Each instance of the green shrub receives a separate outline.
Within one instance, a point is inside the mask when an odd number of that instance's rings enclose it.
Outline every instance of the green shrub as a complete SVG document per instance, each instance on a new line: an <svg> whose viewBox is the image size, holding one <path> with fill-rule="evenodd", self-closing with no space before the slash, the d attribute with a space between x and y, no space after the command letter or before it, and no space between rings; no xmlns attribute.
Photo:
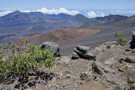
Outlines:
<svg viewBox="0 0 135 90"><path fill-rule="evenodd" d="M127 45L129 41L125 38L121 38L119 39L119 43L122 47L123 46Z"/></svg>
<svg viewBox="0 0 135 90"><path fill-rule="evenodd" d="M129 40L125 38L123 34L121 33L115 32L115 36L117 39L118 43L122 46L124 46L128 44Z"/></svg>
<svg viewBox="0 0 135 90"><path fill-rule="evenodd" d="M10 70L12 74L26 75L27 74L29 70L32 70L36 68L37 64L36 60L33 60L35 59L31 56L26 54L21 54L18 56L14 56L10 58L10 63L9 61L10 66Z"/></svg>
<svg viewBox="0 0 135 90"><path fill-rule="evenodd" d="M17 56L14 55L9 58L9 60L0 60L0 78L1 80L6 78L10 76L12 76L16 77L21 75L25 76L24 75L26 76L27 75L29 71L33 71L39 68L37 67L40 65L46 66L45 67L50 69L53 66L55 58L53 54L52 56L52 51L50 50L42 50L41 51L40 46L35 47L34 45L29 45L26 50L23 50L25 51Z"/></svg>

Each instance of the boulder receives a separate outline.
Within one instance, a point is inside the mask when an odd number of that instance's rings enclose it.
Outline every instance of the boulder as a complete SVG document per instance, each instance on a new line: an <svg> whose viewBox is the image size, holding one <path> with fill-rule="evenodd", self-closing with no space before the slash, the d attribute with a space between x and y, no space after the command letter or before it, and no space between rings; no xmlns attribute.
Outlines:
<svg viewBox="0 0 135 90"><path fill-rule="evenodd" d="M84 58L85 59L95 59L95 56L91 53L90 48L91 47L83 46L80 45L76 47L76 49L75 47L72 55L72 59Z"/></svg>
<svg viewBox="0 0 135 90"><path fill-rule="evenodd" d="M79 45L79 46L76 47L76 49L84 53L86 53L89 49L90 51L90 47L84 46Z"/></svg>
<svg viewBox="0 0 135 90"><path fill-rule="evenodd" d="M131 49L135 49L135 31L133 31L132 34L132 39L130 43L130 47Z"/></svg>
<svg viewBox="0 0 135 90"><path fill-rule="evenodd" d="M135 56L127 56L125 60L126 62L131 63L135 63Z"/></svg>
<svg viewBox="0 0 135 90"><path fill-rule="evenodd" d="M44 42L41 46L41 50L45 50L48 49L53 50L53 55L58 56L60 56L60 47L57 43L53 42Z"/></svg>
<svg viewBox="0 0 135 90"><path fill-rule="evenodd" d="M79 57L77 53L73 52L72 55L72 59L79 59Z"/></svg>

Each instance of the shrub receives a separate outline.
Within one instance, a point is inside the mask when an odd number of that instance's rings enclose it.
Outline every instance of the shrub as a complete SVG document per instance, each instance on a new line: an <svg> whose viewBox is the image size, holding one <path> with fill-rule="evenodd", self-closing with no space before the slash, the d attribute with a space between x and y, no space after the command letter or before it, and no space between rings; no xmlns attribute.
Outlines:
<svg viewBox="0 0 135 90"><path fill-rule="evenodd" d="M127 45L129 41L125 38L121 38L119 39L119 43L122 47L123 46Z"/></svg>
<svg viewBox="0 0 135 90"><path fill-rule="evenodd" d="M25 54L20 54L19 56L15 56L11 57L9 62L10 66L10 73L14 74L13 75L17 74L18 75L27 75L28 71L31 70L35 69L37 65L36 59L35 61L34 58L32 56Z"/></svg>
<svg viewBox="0 0 135 90"><path fill-rule="evenodd" d="M129 41L126 39L122 33L115 32L115 36L117 39L118 43L122 46L123 46L127 45Z"/></svg>
<svg viewBox="0 0 135 90"><path fill-rule="evenodd" d="M28 75L29 70L30 71L33 71L39 68L37 67L40 65L46 66L45 67L50 69L53 66L55 58L52 54L52 51L50 50L42 50L41 51L40 46L35 47L34 45L29 45L29 47L22 53L16 56L14 55L9 58L9 60L0 60L0 78L1 80L5 79L10 76L15 77L23 75L24 76Z"/></svg>

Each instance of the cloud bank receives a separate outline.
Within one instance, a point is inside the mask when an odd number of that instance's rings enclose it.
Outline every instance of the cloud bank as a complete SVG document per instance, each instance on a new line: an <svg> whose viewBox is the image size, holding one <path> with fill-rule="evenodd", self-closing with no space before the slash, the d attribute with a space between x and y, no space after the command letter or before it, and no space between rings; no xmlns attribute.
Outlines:
<svg viewBox="0 0 135 90"><path fill-rule="evenodd" d="M90 10L84 9L73 9L59 8L55 9L54 7L54 9L42 8L41 9L35 10L21 10L19 11L27 13L32 12L41 12L45 14L54 14L58 15L58 14L62 13L66 14L71 15L81 14L89 18L102 17L110 15L110 14L115 15L121 15L130 16L135 15L135 9L97 9L93 10L95 9ZM13 12L15 11L4 10L0 10L0 16L3 16Z"/></svg>
<svg viewBox="0 0 135 90"><path fill-rule="evenodd" d="M53 9L42 8L38 10L37 11L37 12L41 12L47 14L56 14L57 15L61 13L72 15L75 15L81 13L79 11L75 10L69 10L65 8Z"/></svg>
<svg viewBox="0 0 135 90"><path fill-rule="evenodd" d="M92 11L88 12L88 17L91 18L100 17L104 17L105 16L104 13L96 13L95 11Z"/></svg>

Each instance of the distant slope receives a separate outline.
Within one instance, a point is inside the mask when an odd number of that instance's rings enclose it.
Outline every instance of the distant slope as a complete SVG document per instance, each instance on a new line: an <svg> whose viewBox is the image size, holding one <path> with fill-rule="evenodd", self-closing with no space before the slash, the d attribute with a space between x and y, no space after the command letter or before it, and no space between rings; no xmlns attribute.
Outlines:
<svg viewBox="0 0 135 90"><path fill-rule="evenodd" d="M83 40L83 39L95 34L98 32L100 32L100 30L96 29L92 29L84 27L80 27L82 28L61 28L61 29L46 33L47 34L35 34L24 38L30 41L30 43L36 44L40 44L46 41L51 41L56 42L63 46L63 45L67 45L73 43L77 42L75 41ZM17 40L18 43L20 40Z"/></svg>
<svg viewBox="0 0 135 90"><path fill-rule="evenodd" d="M115 22L119 22L119 21L127 19L129 17L117 15L113 15L102 17L94 18L90 19L80 14L73 16L61 13L62 14L55 15L45 14L38 12L32 12L26 13L18 11L15 12L11 13L10 13L7 15L0 17L0 33L1 33L0 36L4 37L4 35L9 37L5 39L3 38L0 39L0 42L7 42L11 40L11 39L14 40L18 37L24 37L33 34L40 34L50 32L54 30L58 30L63 27L69 28L82 27L87 27L92 26L97 27L99 25L107 25Z"/></svg>
<svg viewBox="0 0 135 90"><path fill-rule="evenodd" d="M127 16L117 15L110 15L108 16L102 17L92 18L90 19L89 24L92 24L90 23L95 24L110 24L121 21L121 20L125 20L129 18Z"/></svg>
<svg viewBox="0 0 135 90"><path fill-rule="evenodd" d="M116 25L122 27L135 27L135 16L132 16L128 18L129 19L119 21L119 22L114 23L114 25Z"/></svg>

